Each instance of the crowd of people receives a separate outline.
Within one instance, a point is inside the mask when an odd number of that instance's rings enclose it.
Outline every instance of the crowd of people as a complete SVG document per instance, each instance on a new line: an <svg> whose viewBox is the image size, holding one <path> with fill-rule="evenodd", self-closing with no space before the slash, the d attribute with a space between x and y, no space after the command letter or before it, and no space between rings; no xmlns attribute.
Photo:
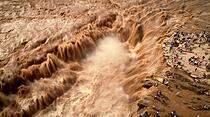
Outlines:
<svg viewBox="0 0 210 117"><path fill-rule="evenodd" d="M209 70L210 60L210 34L209 36L206 32L196 33L186 33L177 31L169 38L165 40L163 46L164 52L164 56L167 63L169 65L172 67L182 69L188 72L192 76L196 78L208 78L210 74Z"/></svg>

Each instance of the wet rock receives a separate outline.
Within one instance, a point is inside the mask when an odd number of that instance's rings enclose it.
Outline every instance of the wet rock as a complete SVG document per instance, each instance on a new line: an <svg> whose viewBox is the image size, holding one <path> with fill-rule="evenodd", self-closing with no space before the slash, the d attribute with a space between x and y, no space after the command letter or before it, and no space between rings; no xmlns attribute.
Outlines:
<svg viewBox="0 0 210 117"><path fill-rule="evenodd" d="M159 111L157 111L152 109L148 109L144 111L143 111L140 116L141 117L160 117Z"/></svg>
<svg viewBox="0 0 210 117"><path fill-rule="evenodd" d="M178 47L179 45L179 43L175 42L172 44L174 47Z"/></svg>
<svg viewBox="0 0 210 117"><path fill-rule="evenodd" d="M139 103L137 104L139 108L137 109L140 110L144 108L147 107L146 105Z"/></svg>
<svg viewBox="0 0 210 117"><path fill-rule="evenodd" d="M168 105L165 99L157 96L155 96L154 99L160 102L164 105Z"/></svg>
<svg viewBox="0 0 210 117"><path fill-rule="evenodd" d="M138 111L147 107L148 107L148 102L147 104L144 100L140 100L137 104L138 108Z"/></svg>
<svg viewBox="0 0 210 117"><path fill-rule="evenodd" d="M146 111L141 115L139 116L141 117L150 117L150 115L148 111Z"/></svg>
<svg viewBox="0 0 210 117"><path fill-rule="evenodd" d="M149 80L144 80L143 83L142 87L149 89L149 88L153 86L153 82Z"/></svg>
<svg viewBox="0 0 210 117"><path fill-rule="evenodd" d="M209 63L206 67L206 71L209 72L210 72L210 65Z"/></svg>

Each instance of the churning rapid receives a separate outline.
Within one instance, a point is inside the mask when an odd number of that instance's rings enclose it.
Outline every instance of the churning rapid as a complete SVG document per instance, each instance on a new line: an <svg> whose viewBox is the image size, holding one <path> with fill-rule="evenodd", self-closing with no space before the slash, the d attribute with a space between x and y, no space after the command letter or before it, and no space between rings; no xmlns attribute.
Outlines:
<svg viewBox="0 0 210 117"><path fill-rule="evenodd" d="M66 111L68 116L99 116L103 117L108 116L125 116L123 117L129 116L129 111L128 104L129 98L127 94L123 91L123 87L121 82L125 77L124 73L126 66L127 61L128 62L129 58L128 54L120 42L116 39L112 37L106 37L101 43L100 41L95 53L87 58L87 59L84 63L85 70L79 73L78 83L72 90L71 99L67 103L69 102L69 105Z"/></svg>
<svg viewBox="0 0 210 117"><path fill-rule="evenodd" d="M77 74L79 74L76 84L72 87L71 91L69 91L64 95L68 95L61 102L65 102L55 106L57 111L53 112L53 111L43 115L38 116L50 116L48 117L57 116L61 116L83 117L88 116L113 117L115 116L120 117L127 117L130 115L129 104L129 96L124 92L123 87L121 83L124 78L125 80L125 75L126 67L131 59L127 50L126 51L121 42L115 37L106 37L101 41L99 42L98 46L95 51L90 55L82 63L82 65L85 69ZM63 109L61 113L59 108Z"/></svg>
<svg viewBox="0 0 210 117"><path fill-rule="evenodd" d="M210 50L209 46L210 42L210 0L103 0L52 0L48 1L38 0L2 0L0 3L0 117L112 117L201 117L210 117Z"/></svg>

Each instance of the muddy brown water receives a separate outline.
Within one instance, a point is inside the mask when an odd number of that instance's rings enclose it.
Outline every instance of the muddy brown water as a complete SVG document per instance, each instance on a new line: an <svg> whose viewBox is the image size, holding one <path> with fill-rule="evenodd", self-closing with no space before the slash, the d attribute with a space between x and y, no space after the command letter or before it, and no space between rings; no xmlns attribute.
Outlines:
<svg viewBox="0 0 210 117"><path fill-rule="evenodd" d="M180 70L174 69L167 65L164 59L162 45L163 41L169 37L176 31L181 31L187 33L200 32L204 31L210 34L210 1L206 0L129 0L109 0L105 1L88 0L84 1L80 0L52 0L48 1L36 0L1 0L0 5L0 83L1 88L0 97L0 102L1 116L4 117L22 116L26 117L31 116L47 116L52 117L56 116L73 117L134 117L138 116L165 117L177 115L183 117L206 117L210 116L210 86L205 84L199 83L194 81L187 72ZM167 79L168 83L162 83L163 79Z"/></svg>

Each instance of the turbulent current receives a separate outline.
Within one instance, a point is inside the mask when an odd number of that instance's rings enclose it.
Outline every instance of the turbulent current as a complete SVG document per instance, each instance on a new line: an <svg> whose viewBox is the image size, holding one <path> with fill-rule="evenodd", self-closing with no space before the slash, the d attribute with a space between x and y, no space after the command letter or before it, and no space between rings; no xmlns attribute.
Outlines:
<svg viewBox="0 0 210 117"><path fill-rule="evenodd" d="M69 108L70 112L66 111L69 115L76 116L83 116L87 115L104 117L107 116L113 117L114 116L125 116L125 117L129 115L129 111L128 104L129 99L128 95L124 91L121 82L125 77L124 72L126 68L126 62L128 61L129 57L127 53L124 49L122 45L119 41L112 37L107 37L102 41L100 42L95 52L87 58L87 61L84 61L84 66L86 69L80 73L80 77L78 79L78 83L72 93Z"/></svg>
<svg viewBox="0 0 210 117"><path fill-rule="evenodd" d="M72 87L71 91L68 91L65 95L69 95L62 101L65 104L57 105L57 108L62 108L64 112L60 113L58 112L59 110L48 114L49 117L62 115L63 116L70 116L74 117L78 116L79 117L89 116L112 117L117 116L129 117L130 111L128 106L129 100L129 96L124 92L123 87L121 83L124 78L125 80L125 74L127 64L131 58L129 58L129 54L124 48L121 42L116 39L116 37L106 37L101 41L99 42L98 46L95 51L90 55L82 63L86 70L79 72L79 77L76 84ZM39 115L42 116L44 115Z"/></svg>

